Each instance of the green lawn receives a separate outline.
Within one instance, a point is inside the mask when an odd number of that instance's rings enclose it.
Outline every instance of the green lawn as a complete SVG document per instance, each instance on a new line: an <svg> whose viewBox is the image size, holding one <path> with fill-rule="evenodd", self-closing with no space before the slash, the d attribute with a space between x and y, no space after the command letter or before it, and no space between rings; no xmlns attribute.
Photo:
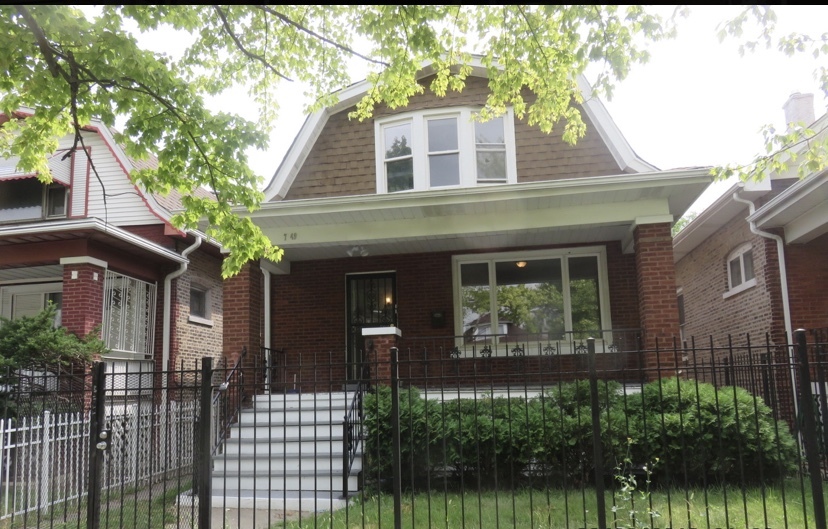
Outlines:
<svg viewBox="0 0 828 529"><path fill-rule="evenodd" d="M761 488L748 489L744 493L738 488L695 489L687 492L679 490L660 490L642 498L637 491L632 501L624 501L608 492L606 498L608 526L614 528L647 527L679 529L684 528L801 528L814 527L812 501L807 490L804 497L798 482L790 481L785 487ZM435 492L405 495L402 504L402 526L406 528L493 528L522 528L539 529L596 527L596 497L593 490L567 491L559 490L525 490L513 494L508 491L464 494ZM315 528L352 529L364 528L393 528L393 498L388 493L379 496L359 498L347 509L301 520L272 526L296 529Z"/></svg>

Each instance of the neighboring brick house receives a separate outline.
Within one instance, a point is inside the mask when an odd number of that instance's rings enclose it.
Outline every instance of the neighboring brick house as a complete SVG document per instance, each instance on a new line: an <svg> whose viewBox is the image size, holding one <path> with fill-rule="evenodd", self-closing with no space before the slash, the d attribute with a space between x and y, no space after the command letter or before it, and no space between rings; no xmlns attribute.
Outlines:
<svg viewBox="0 0 828 529"><path fill-rule="evenodd" d="M489 88L483 69L475 69L464 91L439 98L429 93L413 97L409 106L399 109L378 108L372 119L360 122L347 117L368 86L362 82L339 92L339 104L310 115L266 190L266 203L251 217L286 254L278 265L251 264L236 281L252 292L260 289L267 293L263 304L253 297L245 308L251 327L238 332L253 349L263 345L286 350L288 355L330 353L336 365L330 369L304 372L297 376L329 377L335 382L355 377L364 341L363 329L381 327L399 343L418 337L435 336L464 345L480 342L480 322L484 320L496 343L518 334L555 346L556 355L574 357L573 342L591 333L609 345L624 328L640 334L646 347L669 346L679 330L670 229L710 182L708 168L661 171L638 158L582 78L587 101L580 107L588 132L574 147L562 141L560 127L549 136L514 116L510 108L503 117L481 124L471 119L482 106ZM515 303L529 306L519 321L494 294L508 290L523 297ZM493 357L513 354L504 347L494 346ZM422 72L422 84L429 85L428 68Z"/></svg>
<svg viewBox="0 0 828 529"><path fill-rule="evenodd" d="M761 183L740 183L733 186L685 227L674 239L678 299L683 308L682 332L685 339L713 336L723 340L729 335L741 345L749 334L754 343L764 343L767 333L772 344L782 344L791 339L791 332L798 328L813 330L828 327L828 298L821 289L828 281L828 172L822 171L808 175L800 180L794 167L787 174L773 175ZM785 106L787 122L814 122L812 95L793 94ZM828 123L828 114L811 125L814 130L824 130Z"/></svg>
<svg viewBox="0 0 828 529"><path fill-rule="evenodd" d="M44 186L35 175L18 172L15 159L0 160L0 315L12 319L41 311L49 301L57 305L60 324L81 337L99 327L110 352L104 358L111 373L147 372L185 364L194 368L194 360L206 355L220 357L223 344L223 302L220 247L197 232L183 232L170 225L171 210L180 207L180 196L159 197L145 192L129 180L129 171L145 164L128 158L107 128L94 121L83 133L88 156L77 152L67 155L72 144L69 136L60 141L58 150L49 162L55 183ZM148 384L146 377L131 376L124 382L129 385ZM25 112L14 119L25 119Z"/></svg>

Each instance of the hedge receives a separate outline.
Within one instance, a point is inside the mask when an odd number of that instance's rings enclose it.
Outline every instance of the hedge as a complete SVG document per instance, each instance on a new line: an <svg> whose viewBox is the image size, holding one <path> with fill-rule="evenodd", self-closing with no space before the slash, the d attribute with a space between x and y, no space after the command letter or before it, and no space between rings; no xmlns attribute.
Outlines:
<svg viewBox="0 0 828 529"><path fill-rule="evenodd" d="M475 399L445 400L423 399L416 388L400 390L400 413L402 481L408 488L418 488L436 480L463 480L465 486L508 487L537 483L576 486L593 482L595 469L590 392L586 380L557 385L532 398L493 398L487 394ZM786 423L774 421L770 408L741 388L727 387L717 389L708 384L672 378L646 384L640 394L625 394L618 382L599 383L599 405L604 474L608 476L648 465L655 483L739 483L775 481L794 472L798 458L797 446ZM381 387L365 398L365 476L368 482L385 483L392 470L391 419L391 393L389 387Z"/></svg>

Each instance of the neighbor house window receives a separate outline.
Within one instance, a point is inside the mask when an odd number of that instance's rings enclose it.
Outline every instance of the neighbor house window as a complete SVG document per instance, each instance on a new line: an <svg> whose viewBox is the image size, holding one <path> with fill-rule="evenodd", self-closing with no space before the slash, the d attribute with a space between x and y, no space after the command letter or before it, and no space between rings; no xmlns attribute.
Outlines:
<svg viewBox="0 0 828 529"><path fill-rule="evenodd" d="M35 316L51 304L56 308L55 323L56 328L62 324L62 283L56 282L54 283L46 283L15 285L0 287L0 316L13 320L25 316Z"/></svg>
<svg viewBox="0 0 828 529"><path fill-rule="evenodd" d="M190 312L189 321L202 324L212 325L211 317L210 298L210 294L209 289L197 284L192 284L190 288Z"/></svg>
<svg viewBox="0 0 828 529"><path fill-rule="evenodd" d="M107 347L112 350L111 356L140 359L151 358L153 353L156 304L156 285L107 270L105 284L103 331L103 337Z"/></svg>
<svg viewBox="0 0 828 529"><path fill-rule="evenodd" d="M739 247L728 256L727 265L729 291L725 293L724 298L754 286L756 283L754 268L752 246L748 244Z"/></svg>
<svg viewBox="0 0 828 529"><path fill-rule="evenodd" d="M19 179L0 181L0 222L10 222L32 220L40 220L46 218L61 218L66 216L68 189L60 184L44 185L34 176Z"/></svg>
<svg viewBox="0 0 828 529"><path fill-rule="evenodd" d="M484 122L474 121L475 109L461 108L414 112L376 121L377 187L379 193L458 187L469 187L479 185L516 182L513 115L510 110L503 116Z"/></svg>
<svg viewBox="0 0 828 529"><path fill-rule="evenodd" d="M602 330L610 329L605 252L603 248L591 247L554 251L455 256L454 277L456 288L456 329L465 342L548 340L567 342L592 336L600 338Z"/></svg>

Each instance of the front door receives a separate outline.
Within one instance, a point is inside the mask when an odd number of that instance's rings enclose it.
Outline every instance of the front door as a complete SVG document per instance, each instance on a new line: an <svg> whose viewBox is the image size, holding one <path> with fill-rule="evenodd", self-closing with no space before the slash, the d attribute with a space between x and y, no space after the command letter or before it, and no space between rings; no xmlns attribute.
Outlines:
<svg viewBox="0 0 828 529"><path fill-rule="evenodd" d="M383 273L347 275L347 305L348 309L347 324L347 375L350 380L357 380L361 378L364 343L362 336L362 328L393 326L397 325L395 274L388 272Z"/></svg>

